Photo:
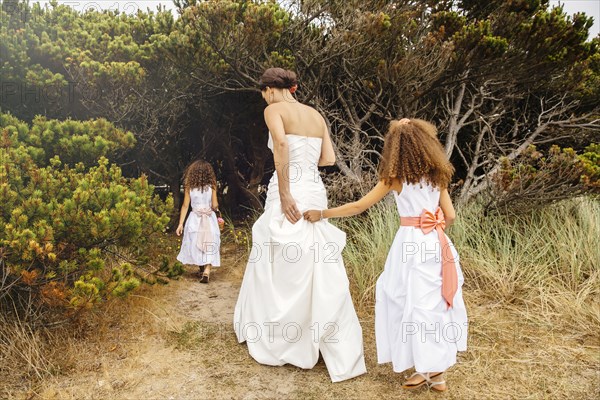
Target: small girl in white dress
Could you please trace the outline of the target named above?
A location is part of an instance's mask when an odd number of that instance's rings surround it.
[[[181,210],[179,224],[176,232],[179,237],[183,233],[182,246],[176,259],[184,264],[200,266],[201,283],[209,283],[211,268],[220,266],[220,227],[223,223],[222,219],[217,217],[215,212],[219,212],[216,190],[216,178],[213,168],[207,161],[199,160],[193,162],[187,167],[183,177],[185,191],[183,204]],[[192,210],[184,227],[184,222],[189,208],[191,202]]]
[[[416,372],[403,383],[403,389],[414,389],[425,386],[437,391],[443,391],[447,389],[442,373],[456,362],[457,351],[466,351],[467,331],[467,316],[462,294],[463,277],[456,250],[444,231],[455,219],[455,212],[447,188],[454,170],[436,136],[437,130],[432,124],[421,120],[405,118],[391,123],[385,141],[379,172],[380,181],[367,195],[358,201],[328,210],[311,210],[304,213],[304,218],[314,223],[324,218],[348,216],[360,214],[393,190],[400,218],[400,225],[387,258],[384,269],[376,284],[375,328],[378,363],[392,363],[394,372],[401,372],[415,366]]]

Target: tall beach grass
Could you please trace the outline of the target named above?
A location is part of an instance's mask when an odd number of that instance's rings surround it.
[[[580,332],[595,335],[600,327],[600,202],[587,198],[578,198],[549,206],[526,215],[483,215],[482,207],[474,202],[458,210],[456,224],[446,231],[458,250],[465,279],[464,289],[472,299],[483,302],[491,302],[512,309],[526,319],[541,323],[560,323],[576,327]],[[387,199],[370,210],[366,216],[341,220],[336,223],[348,234],[348,242],[343,255],[352,284],[353,296],[359,307],[373,307],[375,281],[383,269],[388,252],[399,224],[397,212],[393,203]]]

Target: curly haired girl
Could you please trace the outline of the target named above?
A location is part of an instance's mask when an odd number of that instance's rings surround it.
[[[183,232],[183,238],[180,252],[177,258],[182,263],[192,265],[199,265],[201,277],[200,283],[209,283],[211,267],[220,267],[220,226],[223,222],[222,218],[217,218],[215,212],[219,212],[216,188],[216,178],[212,166],[204,160],[198,160],[191,163],[185,170],[183,179],[185,192],[184,199],[180,214],[179,224],[176,232],[179,237]],[[184,228],[184,222],[191,202],[192,210]]]

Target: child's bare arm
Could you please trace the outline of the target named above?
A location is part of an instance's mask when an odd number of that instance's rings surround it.
[[[328,218],[350,216],[356,215],[361,213],[382,199],[391,189],[391,185],[387,185],[381,180],[369,193],[359,200],[336,208],[323,210],[321,215],[321,210],[309,210],[304,213],[304,218],[311,222],[315,222],[321,219],[321,216],[324,218]]]
[[[447,228],[453,223],[456,217],[455,209],[454,208],[450,197],[447,189],[443,189],[440,194],[440,207],[443,211],[446,225]]]
[[[183,230],[183,224],[189,208],[190,200],[189,188],[185,188],[184,197],[184,199],[180,213],[180,216],[178,228],[176,229],[176,233],[179,237],[182,234]]]
[[[211,203],[213,211],[218,211],[219,207],[217,195],[217,189],[215,185],[213,188],[212,186],[212,196]]]

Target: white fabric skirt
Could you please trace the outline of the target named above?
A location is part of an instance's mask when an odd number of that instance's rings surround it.
[[[210,264],[214,267],[220,267],[220,230],[218,224],[217,218],[214,212],[209,216],[210,226],[213,238],[204,252],[197,246],[197,237],[200,226],[200,217],[192,211],[189,215],[184,227],[183,237],[180,251],[176,259],[184,264],[201,266]]]
[[[419,229],[407,226],[400,226],[386,260],[385,267],[376,284],[375,327],[378,363],[392,363],[394,372],[401,372],[414,366],[417,372],[441,372],[456,363],[457,352],[466,350],[468,324],[465,306],[462,296],[462,285],[464,281],[457,252],[449,240],[456,264],[458,277],[458,289],[455,295],[453,308],[448,309],[441,293],[441,258],[438,235],[435,230],[426,235]]]

